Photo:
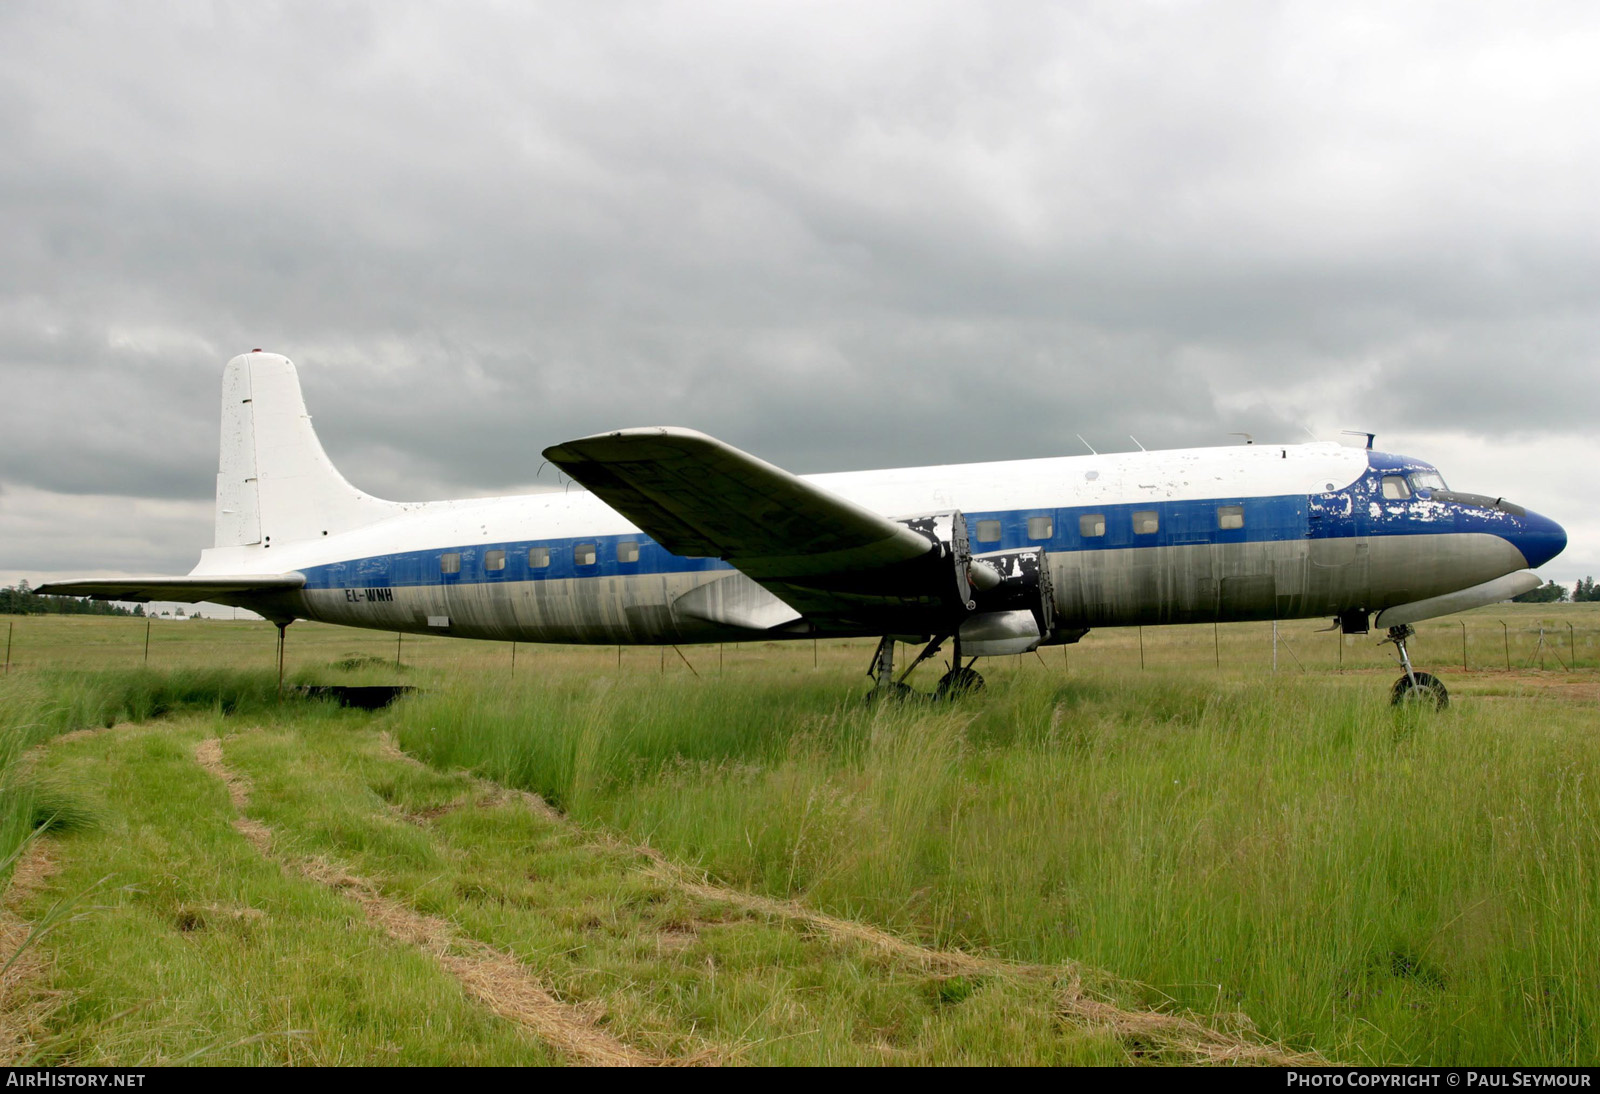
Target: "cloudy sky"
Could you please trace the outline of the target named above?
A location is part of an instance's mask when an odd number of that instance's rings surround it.
[[[1284,442],[1371,429],[1383,448],[1433,459],[1456,489],[1509,496],[1565,523],[1572,546],[1543,572],[1561,581],[1600,570],[1600,124],[1600,9],[1585,4],[933,3],[106,4],[9,0],[0,7],[0,580],[188,570],[211,534],[220,368],[231,355],[260,345],[296,360],[325,446],[352,481],[378,495],[406,499],[506,492],[555,480],[538,455],[545,445],[609,427],[693,425],[798,472],[1079,453],[1078,433],[1102,451],[1228,443],[1233,430]]]

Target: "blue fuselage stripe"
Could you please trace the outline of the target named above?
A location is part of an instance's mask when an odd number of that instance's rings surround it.
[[[965,513],[973,554],[1026,547],[1042,547],[1053,554],[1206,544],[1218,545],[1362,536],[1478,531],[1504,536],[1509,529],[1483,511],[1461,506],[1400,506],[1380,501],[1381,473],[1389,469],[1374,458],[1372,470],[1347,489],[1324,494],[1187,500]],[[678,557],[642,533],[471,544],[373,556],[306,568],[307,589],[423,587],[685,573],[731,569],[725,561]],[[1241,527],[1224,528],[1221,510],[1236,508],[1242,515]],[[1048,519],[1048,535],[1030,535],[1030,520]],[[1147,513],[1155,513],[1156,532],[1136,533],[1136,522],[1148,526]],[[625,543],[638,546],[635,561],[620,561]],[[535,548],[549,563],[535,566],[529,556]],[[1102,535],[1083,534],[1096,524],[1104,526]],[[495,551],[502,568],[487,568]],[[580,564],[580,556],[594,558],[591,564]],[[455,568],[445,573],[446,555]]]

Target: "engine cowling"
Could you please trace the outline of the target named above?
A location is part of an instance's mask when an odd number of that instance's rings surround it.
[[[975,608],[959,628],[964,651],[975,656],[990,656],[1028,652],[1051,638],[1054,628],[1054,600],[1046,552],[1041,548],[1022,548],[974,556],[969,563]]]
[[[971,559],[969,536],[965,516],[958,509],[894,519],[927,539],[939,549],[936,563],[946,588],[939,590],[954,610],[957,617],[965,610],[969,612],[974,601],[969,571]]]

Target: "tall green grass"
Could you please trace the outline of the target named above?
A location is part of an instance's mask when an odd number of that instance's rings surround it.
[[[827,678],[778,677],[734,682],[604,678],[448,686],[404,702],[392,715],[405,747],[444,767],[463,767],[544,794],[580,821],[610,825],[733,882],[880,922],[937,941],[1030,961],[1081,960],[1146,985],[1147,1000],[1229,1017],[1242,1011],[1267,1035],[1349,1060],[1406,1063],[1592,1063],[1600,1054],[1600,810],[1593,712],[1557,699],[1464,699],[1444,715],[1390,709],[1380,688],[1306,676],[1247,683],[1168,673],[1119,676],[1077,673],[1069,681],[1017,673],[963,704],[868,707]]]
[[[219,669],[162,671],[145,669],[79,672],[56,669],[45,669],[0,677],[0,861],[7,861],[34,829],[46,824],[59,826],[80,821],[78,804],[69,788],[32,780],[22,761],[27,750],[58,735],[79,729],[108,727],[121,722],[141,722],[185,711],[213,711],[221,715],[262,716],[279,711],[276,676],[270,673]]]

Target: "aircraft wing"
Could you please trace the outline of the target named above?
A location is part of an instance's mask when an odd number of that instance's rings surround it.
[[[818,625],[852,629],[902,626],[905,633],[926,630],[920,618],[948,605],[950,565],[935,540],[908,525],[873,512],[705,434],[688,429],[659,427],[600,434],[552,446],[543,455],[676,555],[723,558]]]
[[[690,557],[720,557],[743,569],[825,572],[839,566],[885,564],[911,560],[929,552],[930,542],[912,529],[805,482],[801,478],[702,433],[682,428],[650,428],[595,435],[548,448],[543,455],[674,553]]]
[[[250,597],[288,592],[300,589],[305,585],[305,577],[300,572],[275,575],[156,576],[112,579],[75,579],[51,582],[38,586],[34,591],[39,594],[84,597],[92,599],[146,602],[153,600],[195,603],[206,601],[222,603],[246,602]]]

